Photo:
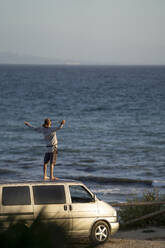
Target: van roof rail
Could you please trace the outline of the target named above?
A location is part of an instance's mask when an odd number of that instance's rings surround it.
[[[79,181],[78,181],[70,179],[64,179],[50,180],[46,180],[42,179],[44,180],[24,180],[18,181],[20,180],[14,180],[8,181],[6,180],[0,181],[0,185],[5,184],[20,184],[35,183],[50,184],[63,183],[67,183],[72,182],[70,183],[77,182],[81,182]]]

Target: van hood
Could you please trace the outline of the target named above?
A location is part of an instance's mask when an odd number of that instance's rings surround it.
[[[112,217],[116,217],[117,215],[117,211],[109,204],[103,201],[98,200],[97,205],[98,203],[98,212],[100,216]]]

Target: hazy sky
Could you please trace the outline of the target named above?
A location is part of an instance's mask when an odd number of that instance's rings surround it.
[[[165,64],[165,0],[0,0],[0,52],[10,52],[22,54],[67,60],[116,64]]]

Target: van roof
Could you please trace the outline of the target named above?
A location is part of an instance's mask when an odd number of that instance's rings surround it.
[[[77,184],[78,183],[82,183],[79,181],[68,179],[59,179],[57,180],[32,180],[16,181],[0,181],[0,185],[11,185],[9,184],[16,185],[31,184],[44,184],[42,185],[50,184],[48,185],[52,184],[67,183],[73,183]]]

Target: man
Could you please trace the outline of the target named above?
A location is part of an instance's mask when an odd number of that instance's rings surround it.
[[[51,120],[49,119],[45,119],[44,124],[40,127],[34,127],[29,123],[25,121],[24,124],[29,127],[33,129],[33,130],[43,134],[46,144],[47,150],[44,157],[44,180],[50,179],[47,175],[47,166],[50,161],[50,178],[51,180],[56,180],[57,178],[53,176],[53,172],[57,157],[57,147],[58,143],[56,133],[56,131],[62,128],[65,123],[65,120],[62,120],[61,124],[56,128],[52,128],[51,125]]]

